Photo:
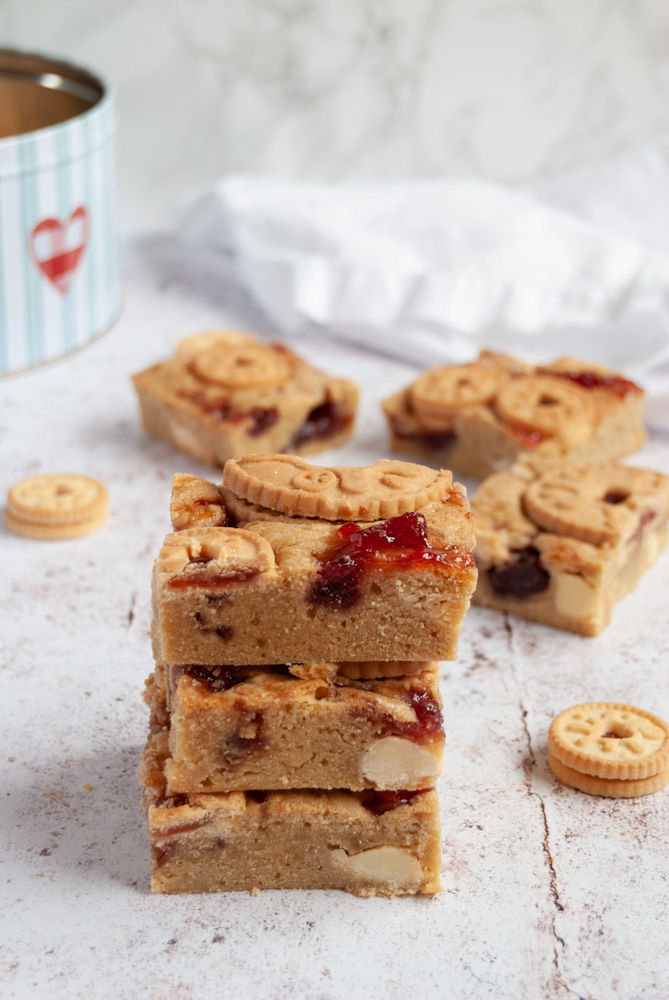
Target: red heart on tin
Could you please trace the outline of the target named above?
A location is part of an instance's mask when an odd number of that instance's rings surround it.
[[[46,218],[36,225],[31,234],[30,241],[30,249],[33,260],[47,278],[61,294],[67,294],[71,287],[82,256],[88,241],[88,214],[84,206],[80,206],[75,209],[67,222],[62,222],[56,218]]]

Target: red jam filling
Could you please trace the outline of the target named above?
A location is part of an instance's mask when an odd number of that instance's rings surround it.
[[[228,398],[220,396],[216,397],[207,396],[204,392],[197,391],[193,392],[183,392],[179,394],[192,402],[205,414],[213,420],[221,422],[240,423],[245,420],[250,420],[250,425],[246,433],[254,438],[274,426],[280,416],[276,407],[263,408],[259,406],[248,411],[236,410]]]
[[[356,713],[380,726],[384,736],[398,736],[403,739],[407,739],[415,743],[432,743],[444,734],[444,720],[438,702],[425,691],[409,691],[401,696],[414,711],[416,718],[410,722],[402,722],[390,715],[375,711],[372,707],[367,711],[362,709]]]
[[[193,664],[179,664],[171,667],[171,685],[175,685],[181,674],[198,680],[213,692],[221,692],[226,691],[246,680],[252,671],[258,668],[251,665],[242,667],[230,666],[209,666]],[[272,665],[264,665],[261,669],[284,676],[292,677],[287,664],[276,664]]]
[[[402,695],[403,699],[408,703],[415,713],[415,720],[405,722],[388,715],[376,711],[372,708],[368,711],[360,710],[358,714],[362,715],[367,719],[379,724],[382,729],[383,736],[396,736],[400,738],[404,738],[416,743],[432,743],[443,735],[443,717],[438,703],[428,692],[413,691]]]
[[[185,517],[188,523],[184,523],[184,527],[175,530],[184,530],[187,528],[196,527],[204,522],[210,522],[213,516],[220,518],[218,511],[222,511],[225,516],[224,525],[228,526],[228,515],[222,499],[220,503],[210,498],[203,497],[184,503],[177,504],[177,509],[180,517]]]
[[[429,544],[424,514],[410,512],[362,529],[354,522],[346,522],[337,531],[345,544],[323,564],[308,594],[309,604],[342,611],[353,606],[359,598],[359,584],[365,572],[373,569],[396,568],[421,564],[443,569],[466,568],[475,565],[471,553],[462,551],[455,545],[442,549],[435,549]]]
[[[289,447],[292,449],[300,447],[313,441],[324,440],[349,428],[353,417],[334,401],[327,401],[311,410],[303,424],[295,434]]]
[[[569,380],[576,383],[585,389],[604,389],[612,392],[624,400],[640,394],[643,390],[633,382],[618,375],[612,375],[593,372],[565,372],[551,371],[550,374]]]
[[[540,553],[531,546],[515,553],[513,558],[506,563],[491,567],[488,572],[489,579],[493,590],[500,596],[511,596],[519,598],[524,598],[543,591],[548,587],[550,580],[549,574],[540,562]]]
[[[245,794],[247,798],[259,804],[264,803],[269,793],[265,791],[246,790]]]
[[[645,528],[650,522],[654,520],[656,516],[656,511],[648,510],[641,515],[636,531],[632,534],[628,540],[628,544],[636,542],[639,540]]]
[[[418,433],[412,434],[402,433],[393,427],[393,432],[397,438],[410,442],[414,442],[423,446],[428,449],[436,451],[446,449],[455,443],[457,437],[456,433],[452,431],[448,431],[429,433]]]
[[[215,633],[221,640],[226,641],[231,639],[233,632],[233,627],[225,624],[221,625],[209,624],[203,618],[200,612],[195,612],[194,616],[196,627],[206,633]]]
[[[412,708],[416,716],[416,722],[400,722],[396,720],[392,720],[387,728],[387,734],[407,738],[417,742],[431,742],[443,734],[443,717],[438,703],[431,695],[426,692],[413,691],[405,694],[404,698]]]
[[[221,747],[221,758],[228,765],[232,765],[241,758],[252,752],[264,749],[268,746],[264,733],[264,718],[262,713],[253,711],[237,704],[235,708],[238,718],[236,730],[227,736],[224,743]],[[251,731],[253,735],[242,735]]]
[[[188,392],[179,392],[180,397],[187,399],[196,405],[208,416],[217,421],[221,421],[234,419],[234,410],[228,398],[219,396],[215,397],[208,396],[202,391]]]
[[[625,501],[629,497],[629,493],[617,490],[608,491],[603,500],[605,503],[614,505]]]
[[[201,566],[196,565],[213,561],[209,559],[197,558],[191,559],[186,569],[169,580],[169,586],[173,589],[183,589],[191,587],[214,588],[226,585],[244,582],[257,575],[259,571],[255,569],[237,572],[224,575],[209,568],[205,565]]]
[[[172,667],[172,684],[176,683],[181,674],[202,682],[208,689],[214,692],[220,692],[228,690],[247,679],[244,668],[217,666],[208,666],[192,664],[179,664]]]
[[[539,431],[527,429],[517,425],[513,425],[508,428],[510,434],[524,446],[530,448],[534,448],[541,444],[544,439],[543,435]]]
[[[251,425],[247,430],[247,434],[253,437],[258,436],[268,430],[278,422],[279,415],[278,410],[274,407],[271,408],[254,408],[248,415],[251,420]]]
[[[374,790],[368,790],[362,793],[360,799],[362,805],[371,812],[379,815],[396,808],[401,805],[407,804],[416,796],[421,794],[428,789],[414,791],[400,790],[388,790],[384,791]]]

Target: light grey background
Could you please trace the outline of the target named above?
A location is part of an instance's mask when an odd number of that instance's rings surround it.
[[[669,2],[663,0],[294,0],[0,0],[0,30],[5,43],[51,51],[99,68],[117,85],[120,111],[119,154],[122,221],[126,229],[168,223],[184,194],[227,172],[254,172],[323,179],[471,174],[516,183],[551,174],[653,136],[669,127]]]

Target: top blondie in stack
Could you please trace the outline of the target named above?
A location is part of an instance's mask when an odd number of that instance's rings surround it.
[[[290,887],[342,888],[363,895],[438,892],[440,855],[438,804],[433,787],[440,770],[443,739],[436,660],[455,658],[462,620],[476,582],[471,516],[464,491],[447,472],[387,459],[364,468],[323,468],[291,455],[249,455],[226,463],[221,486],[189,476],[175,476],[171,508],[174,532],[167,537],[155,566],[153,639],[156,669],[149,683],[153,724],[142,772],[153,859],[151,884],[156,891],[177,892]]]

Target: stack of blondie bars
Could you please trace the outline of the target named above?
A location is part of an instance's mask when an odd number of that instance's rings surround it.
[[[183,474],[175,477],[171,508],[174,532],[167,536],[155,566],[153,639],[156,667],[146,686],[151,706],[151,731],[141,770],[152,855],[152,889],[172,893],[272,888],[340,888],[363,896],[439,892],[440,846],[439,806],[434,787],[440,771],[444,739],[436,660],[455,658],[462,621],[476,583],[471,516],[464,491],[448,473],[392,459],[363,468],[318,468],[293,455],[251,455],[226,462],[221,486]]]

